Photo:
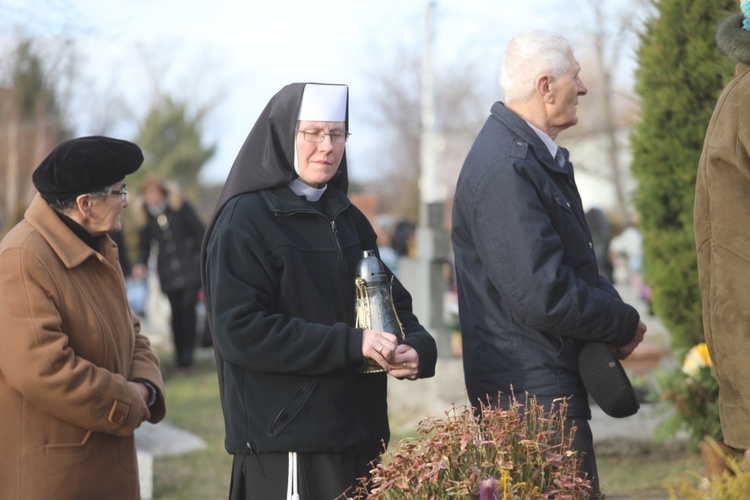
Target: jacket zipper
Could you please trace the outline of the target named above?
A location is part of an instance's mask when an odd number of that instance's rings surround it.
[[[349,297],[349,286],[353,287],[354,283],[345,283],[346,270],[346,266],[335,220],[330,221],[331,230],[336,248],[343,290],[344,292],[344,297]],[[347,312],[347,324],[354,326],[354,308],[352,307],[350,312]]]
[[[277,414],[272,423],[269,430],[270,433],[273,434],[279,421],[285,412],[293,402],[295,402],[307,389],[311,382],[309,378],[302,387],[296,391],[288,401],[281,409]]]

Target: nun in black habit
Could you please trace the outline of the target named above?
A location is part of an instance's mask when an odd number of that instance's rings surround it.
[[[231,169],[204,239],[202,257],[203,282],[216,355],[226,430],[225,447],[234,456],[230,499],[332,499],[340,496],[367,474],[389,441],[386,395],[387,376],[409,380],[433,376],[437,354],[435,341],[412,314],[411,297],[396,278],[393,282],[393,300],[406,337],[400,344],[391,332],[355,328],[355,267],[365,250],[377,250],[376,234],[365,216],[349,200],[345,144],[348,133],[348,86],[296,82],[283,88],[272,98],[252,128]],[[382,366],[385,372],[361,374],[365,363]]]

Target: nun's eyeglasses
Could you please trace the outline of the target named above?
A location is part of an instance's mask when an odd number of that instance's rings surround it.
[[[350,133],[342,131],[333,131],[329,133],[322,131],[308,131],[296,129],[296,133],[302,133],[305,140],[312,143],[319,143],[323,142],[326,136],[330,137],[332,144],[344,144],[347,140]]]
[[[121,199],[122,202],[126,201],[128,192],[128,188],[127,186],[123,186],[120,190],[111,190],[106,194],[113,195],[119,195]]]

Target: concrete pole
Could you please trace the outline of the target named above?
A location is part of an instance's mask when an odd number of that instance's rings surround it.
[[[420,208],[420,225],[428,225],[428,221],[424,219],[423,206],[430,203],[443,201],[445,197],[440,195],[440,190],[437,181],[437,169],[435,114],[434,74],[433,70],[434,26],[433,20],[435,5],[435,0],[428,2],[425,20],[425,34],[421,73],[421,127],[420,150],[420,171],[419,186],[421,207]]]
[[[447,288],[443,275],[443,268],[449,249],[449,238],[444,226],[444,211],[446,192],[438,171],[438,135],[435,124],[435,105],[433,63],[434,31],[434,13],[436,2],[432,0],[427,5],[425,24],[425,42],[422,63],[421,92],[421,128],[419,189],[420,193],[420,218],[415,237],[416,258],[402,258],[398,264],[400,278],[412,295],[415,314],[436,339],[439,356],[444,357],[451,356],[450,333],[446,331],[443,313],[443,300]]]

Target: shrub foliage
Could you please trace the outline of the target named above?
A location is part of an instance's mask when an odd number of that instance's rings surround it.
[[[696,173],[706,129],[716,101],[723,87],[731,77],[734,64],[717,50],[714,38],[716,25],[731,11],[737,11],[737,0],[716,0],[709,2],[697,2],[693,0],[653,0],[653,16],[646,21],[638,50],[639,67],[636,72],[636,93],[641,98],[642,118],[631,136],[633,152],[632,172],[638,183],[634,201],[640,216],[640,226],[643,236],[643,269],[646,280],[652,290],[653,309],[669,329],[674,347],[688,348],[703,340],[700,291],[698,281],[692,219]]]
[[[418,437],[403,439],[384,455],[382,463],[376,466],[370,479],[360,486],[353,498],[388,499],[395,500],[421,498],[535,499],[540,498],[573,499],[588,498],[591,493],[590,481],[578,477],[578,456],[571,446],[573,434],[565,435],[562,424],[565,418],[566,406],[563,401],[555,411],[547,412],[530,397],[524,406],[512,397],[507,410],[484,404],[478,411],[466,406],[450,406],[445,419],[427,418],[419,423]]]

